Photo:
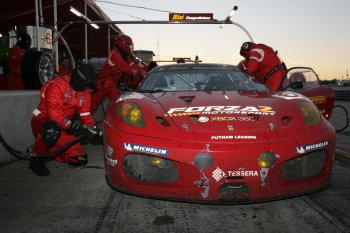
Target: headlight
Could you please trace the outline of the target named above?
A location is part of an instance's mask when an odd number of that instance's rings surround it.
[[[142,112],[140,108],[137,104],[133,103],[124,103],[119,106],[118,111],[119,116],[123,119],[123,121],[130,125],[140,127],[144,127],[145,125]]]
[[[315,106],[315,105],[309,102],[303,101],[302,100],[299,104],[300,109],[302,114],[304,118],[305,123],[308,125],[313,125],[319,122],[321,118],[321,115],[319,111]]]
[[[267,151],[260,154],[260,156],[258,158],[258,166],[262,168],[268,168],[273,166],[275,162],[276,158],[276,155],[274,153]]]

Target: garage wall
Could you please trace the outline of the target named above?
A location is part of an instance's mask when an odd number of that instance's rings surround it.
[[[25,91],[0,91],[0,133],[9,145],[20,151],[25,151],[30,146],[34,144],[35,139],[32,133],[30,120],[31,121],[33,109],[36,109],[40,100],[39,91]],[[0,143],[0,166],[16,160]],[[99,122],[103,120],[103,113],[101,105],[94,115],[96,122]],[[105,109],[108,104],[108,99],[104,103]],[[98,124],[100,129],[102,124]]]

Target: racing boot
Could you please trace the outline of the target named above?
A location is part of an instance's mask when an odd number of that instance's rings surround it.
[[[68,165],[74,167],[80,167],[85,166],[88,162],[88,156],[86,153],[85,155],[77,156],[70,156],[68,159]]]
[[[29,165],[29,167],[36,175],[41,176],[47,176],[51,174],[49,170],[48,170],[46,166],[43,158],[41,158],[31,157]]]

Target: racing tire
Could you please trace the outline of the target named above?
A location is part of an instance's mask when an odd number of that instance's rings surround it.
[[[21,70],[21,74],[22,80],[25,86],[29,90],[39,90],[44,82],[51,79],[54,75],[54,64],[52,58],[47,54],[41,51],[29,50],[24,55],[22,62]]]
[[[347,110],[344,106],[340,105],[334,105],[332,112],[332,116],[330,120],[331,123],[335,129],[337,133],[343,131],[348,128],[349,124],[349,114]]]

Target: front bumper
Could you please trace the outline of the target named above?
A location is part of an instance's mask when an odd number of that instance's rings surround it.
[[[289,197],[317,191],[325,188],[329,185],[335,146],[335,139],[333,130],[326,130],[319,134],[318,138],[301,137],[297,140],[294,138],[276,142],[263,143],[259,142],[246,144],[230,143],[221,143],[215,142],[208,144],[186,141],[167,140],[163,139],[138,136],[120,132],[106,125],[105,129],[104,152],[107,183],[113,188],[120,191],[137,195],[167,199],[200,202],[242,203],[262,201]],[[275,166],[268,168],[260,168],[257,162],[258,156],[265,151],[273,152],[276,156]],[[321,141],[327,141],[327,146],[301,154],[296,153],[296,148],[301,145],[312,144]],[[195,158],[200,154],[208,154],[211,158],[204,159],[204,165]]]

